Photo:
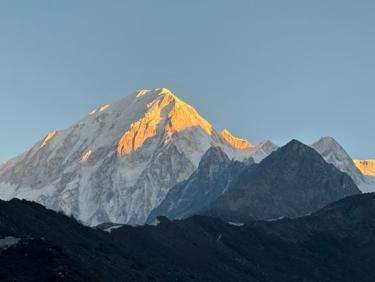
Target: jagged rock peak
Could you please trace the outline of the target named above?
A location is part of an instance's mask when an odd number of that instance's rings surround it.
[[[273,154],[272,154],[268,157],[266,159],[274,158],[276,154],[280,160],[280,156],[285,155],[285,159],[289,159],[288,160],[305,158],[306,157],[310,159],[313,157],[324,162],[323,158],[312,148],[299,141],[295,139],[292,139],[292,140],[282,147],[281,147]]]
[[[280,151],[285,150],[283,151],[288,151],[290,150],[302,153],[307,152],[311,152],[312,150],[311,148],[298,140],[294,139],[293,139],[284,146],[280,148]]]
[[[215,162],[226,162],[230,161],[230,160],[227,154],[218,146],[214,146],[210,147],[202,157],[202,158],[200,162],[200,166],[203,164],[214,161]]]

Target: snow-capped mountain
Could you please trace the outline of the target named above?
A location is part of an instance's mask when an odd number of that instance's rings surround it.
[[[164,88],[152,90],[141,90],[112,105],[103,105],[66,130],[51,132],[28,151],[0,166],[0,198],[7,200],[15,197],[35,201],[51,209],[60,211],[73,216],[90,225],[96,225],[105,222],[140,224],[144,223],[152,209],[158,206],[172,186],[188,178],[197,167],[202,156],[210,146],[219,146],[230,158],[241,160],[250,157],[250,143],[233,136],[227,132],[220,134],[192,107]]]
[[[254,146],[250,149],[250,154],[256,163],[260,163],[263,159],[270,155],[272,152],[276,151],[279,147],[268,140],[265,140]]]
[[[334,138],[330,137],[322,137],[321,139],[311,145],[311,147],[315,149],[328,163],[332,164],[341,171],[347,173],[354,180],[357,185],[359,185],[364,182],[364,178],[362,174],[355,165],[352,159],[349,155],[344,149]]]
[[[371,175],[372,169],[372,161],[353,161],[349,155],[337,141],[331,137],[324,137],[320,139],[320,140],[313,144],[311,146],[320,153],[327,162],[332,164],[341,171],[346,173],[351,176],[361,191],[365,193],[370,192],[375,192],[375,177]]]

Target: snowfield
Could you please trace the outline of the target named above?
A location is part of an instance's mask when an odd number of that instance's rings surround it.
[[[103,105],[66,130],[51,132],[28,151],[0,166],[0,199],[8,200],[15,197],[38,202],[51,209],[72,215],[86,224],[94,226],[106,222],[113,222],[135,224],[143,224],[152,209],[159,205],[171,187],[188,178],[196,168],[203,154],[212,146],[220,146],[231,158],[242,160],[250,157],[250,148],[237,148],[236,144],[243,146],[244,141],[233,136],[225,138],[213,128],[211,124],[199,115],[195,109],[178,98],[166,88],[151,90],[141,90],[112,105]]]

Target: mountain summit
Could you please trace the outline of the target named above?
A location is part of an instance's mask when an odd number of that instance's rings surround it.
[[[313,149],[296,140],[292,140],[287,144],[271,154],[259,164],[251,166],[242,172],[234,184],[209,207],[203,213],[208,215],[217,216],[232,222],[244,222],[255,219],[276,219],[282,217],[299,217],[315,211],[332,202],[351,195],[361,193],[351,178],[326,161]]]
[[[341,171],[347,173],[354,180],[357,185],[361,185],[364,181],[364,178],[362,174],[356,166],[352,159],[344,149],[334,138],[330,137],[323,137],[310,146],[314,149],[324,158],[326,162],[332,164]]]
[[[152,209],[159,205],[171,187],[188,178],[197,167],[202,156],[211,146],[218,146],[232,159],[244,159],[249,156],[249,152],[242,142],[231,142],[219,133],[192,107],[177,97],[165,87],[152,90],[140,90],[112,105],[104,105],[94,110],[87,116],[66,130],[51,132],[27,152],[9,161],[0,168],[0,198],[7,200],[15,197],[35,201],[53,210],[58,210],[75,217],[89,225],[95,225],[105,222],[140,224],[144,222]],[[234,136],[232,140],[240,140]]]

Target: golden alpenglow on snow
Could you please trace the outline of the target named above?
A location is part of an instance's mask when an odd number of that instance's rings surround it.
[[[238,149],[250,149],[254,147],[254,145],[244,139],[238,138],[234,136],[226,129],[225,129],[221,132],[221,136],[225,139],[234,147]]]
[[[167,88],[158,88],[153,90],[140,90],[109,106],[102,106],[65,130],[51,132],[39,143],[38,150],[31,150],[3,166],[0,172],[0,199],[9,199],[17,197],[41,203],[51,209],[60,210],[67,214],[72,215],[88,225],[95,225],[106,222],[141,224],[145,222],[151,210],[158,206],[172,187],[190,176],[198,166],[202,156],[212,146],[220,147],[231,159],[244,160],[251,156],[251,152],[243,149],[248,147],[247,142],[228,134],[224,137],[192,107],[177,97]]]
[[[375,161],[374,159],[372,160],[354,160],[354,162],[357,167],[362,173],[363,174],[367,176],[375,176]]]
[[[43,141],[39,148],[41,149],[46,146],[49,142],[50,141],[54,138],[57,133],[57,131],[51,131],[53,132],[49,132]]]
[[[87,150],[82,156],[80,160],[80,163],[83,164],[87,162],[90,158],[92,154],[92,151],[91,150]]]
[[[207,135],[211,135],[213,129],[211,125],[197,113],[195,109],[178,98],[169,90],[165,88],[162,88],[155,90],[159,92],[155,100],[148,104],[144,116],[134,123],[131,124],[129,129],[124,134],[119,141],[117,151],[120,156],[122,156],[138,150],[142,147],[145,142],[156,135],[158,131],[167,137],[166,141],[168,142],[174,135],[180,132],[197,129],[204,131]],[[137,99],[141,99],[151,93],[149,90],[141,90],[136,97]]]
[[[95,281],[99,282],[150,281],[222,282],[233,281],[257,282],[262,281],[375,282],[375,235],[375,131],[372,124],[375,111],[375,35],[375,1],[245,1],[150,1],[0,1],[0,102],[0,281]]]

